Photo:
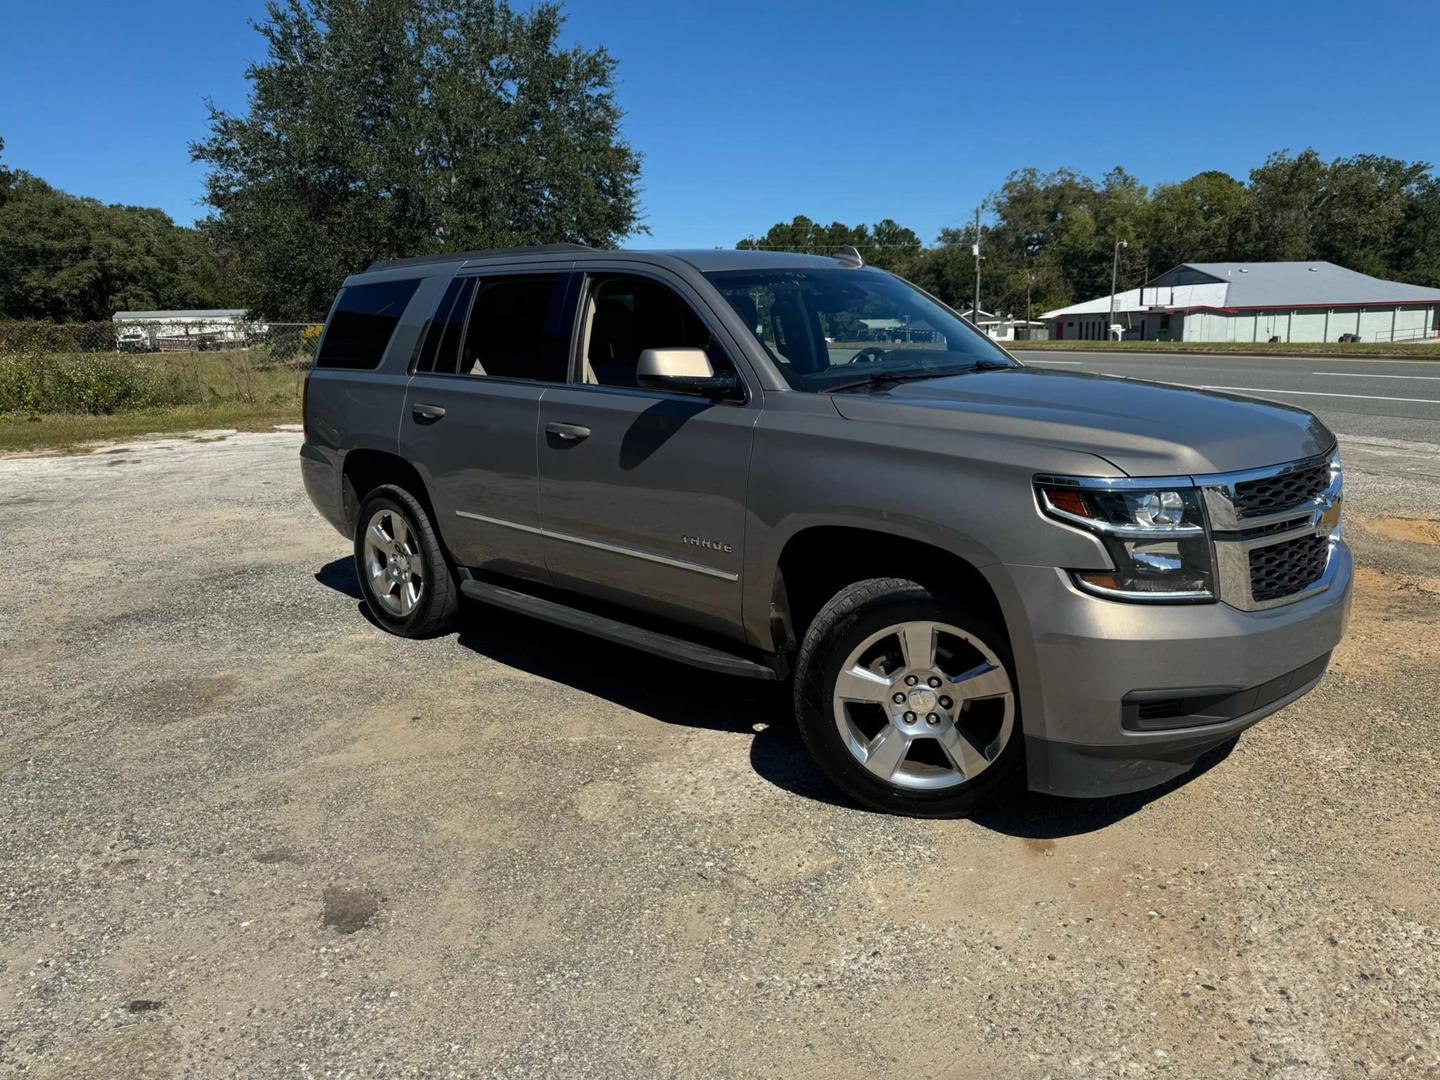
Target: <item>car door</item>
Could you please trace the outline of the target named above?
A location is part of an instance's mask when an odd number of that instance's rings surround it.
[[[573,275],[565,268],[506,272],[497,270],[456,277],[443,296],[416,362],[401,420],[400,452],[419,470],[430,494],[440,532],[453,558],[461,565],[541,581],[547,579],[542,551],[536,446],[539,401],[548,386],[564,385],[568,370],[573,321]]]
[[[711,331],[719,323],[700,297],[681,282],[660,273],[636,273],[632,267],[587,272],[579,292],[580,324],[569,386],[547,388],[540,402],[539,465],[545,560],[555,584],[743,640],[740,606],[747,489],[753,430],[761,405],[723,340]],[[644,348],[704,347],[715,368],[738,371],[741,389],[734,400],[720,401],[636,385],[636,362]]]

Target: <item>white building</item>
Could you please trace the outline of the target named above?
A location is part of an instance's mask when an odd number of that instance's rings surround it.
[[[118,348],[134,347],[141,333],[147,349],[162,351],[189,351],[245,343],[249,336],[264,329],[247,321],[245,309],[204,309],[199,310],[145,311],[118,311],[113,316]]]
[[[1028,340],[1042,340],[1046,337],[1045,323],[1038,320],[1029,321],[1011,316],[1003,316],[979,309],[979,318],[975,317],[972,307],[961,312],[963,317],[994,340],[1001,341]]]
[[[1119,335],[1125,340],[1171,340],[1233,342],[1334,342],[1342,339],[1381,342],[1440,339],[1440,290],[1383,280],[1326,262],[1184,263],[1137,288],[1114,295],[1115,333],[1106,334],[1112,302],[1109,295],[1044,314],[1052,340],[1101,340]]]

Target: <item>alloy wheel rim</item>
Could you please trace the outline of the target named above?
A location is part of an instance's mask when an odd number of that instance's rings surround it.
[[[404,618],[413,612],[422,598],[426,580],[424,560],[413,525],[399,511],[384,509],[373,514],[366,526],[364,534],[364,566],[370,594],[377,604],[391,617]]]
[[[937,790],[974,780],[1000,756],[1013,734],[1015,697],[1010,677],[996,653],[979,638],[949,623],[919,620],[895,624],[871,635],[848,655],[835,682],[832,710],[839,733],[851,756],[875,778],[908,790]]]

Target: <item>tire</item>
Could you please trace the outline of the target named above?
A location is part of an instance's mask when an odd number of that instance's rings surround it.
[[[886,578],[856,582],[839,591],[818,613],[807,630],[797,660],[794,691],[797,723],[803,742],[819,769],[837,788],[862,805],[885,812],[918,817],[959,817],[969,815],[1008,789],[1024,752],[1018,698],[1006,633],[992,620],[906,579]]]
[[[356,520],[354,544],[355,570],[366,605],[377,624],[391,633],[408,638],[428,637],[448,631],[455,623],[459,606],[458,583],[425,509],[411,493],[397,485],[382,485],[370,491],[362,502]]]

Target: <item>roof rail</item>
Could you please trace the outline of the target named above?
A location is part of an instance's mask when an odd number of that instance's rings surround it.
[[[577,243],[558,243],[552,244],[464,251],[386,260],[375,260],[367,267],[367,271],[450,262],[463,262],[471,260],[520,254],[575,253],[596,250],[588,245]]]
[[[865,265],[862,257],[856,247],[847,245],[840,248],[832,257],[848,268],[860,268]]]

